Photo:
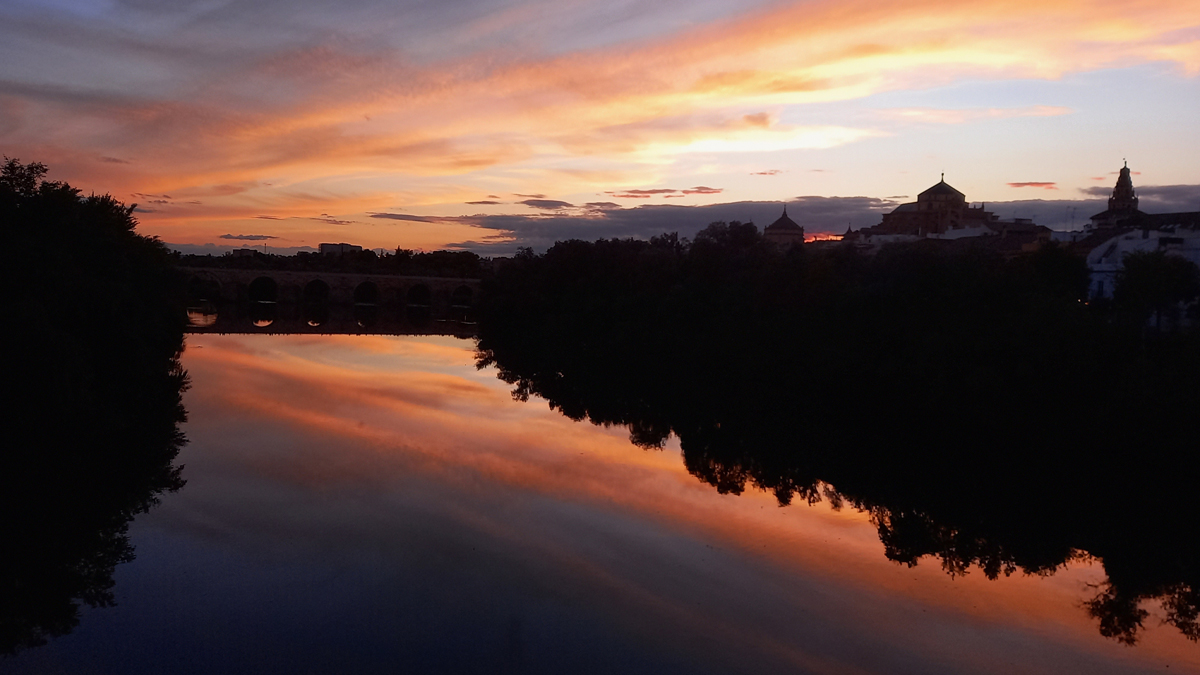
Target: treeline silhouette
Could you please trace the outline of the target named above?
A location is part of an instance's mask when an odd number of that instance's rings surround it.
[[[134,557],[125,532],[131,519],[155,504],[162,493],[179,489],[184,482],[174,460],[185,440],[178,426],[186,416],[180,399],[187,380],[178,360],[183,342],[182,279],[176,275],[170,254],[160,242],[136,234],[130,209],[109,196],[85,196],[65,183],[44,180],[46,166],[7,158],[0,170],[0,222],[9,251],[5,267],[8,330],[7,401],[2,407],[7,438],[0,456],[0,541],[5,552],[0,558],[0,654],[10,654],[68,632],[78,623],[80,602],[99,607],[113,604],[113,567]]]
[[[254,251],[247,255],[180,255],[177,262],[183,267],[202,267],[228,269],[262,269],[286,271],[374,274],[460,278],[480,278],[491,273],[491,261],[469,251],[442,250],[427,252],[399,248],[384,255],[368,250],[329,255],[302,251],[292,255],[280,255]]]
[[[1085,605],[1105,635],[1132,644],[1149,618],[1145,601],[1158,601],[1164,619],[1193,640],[1200,637],[1200,544],[1196,525],[1195,410],[1200,409],[1200,342],[1180,304],[1195,300],[1196,269],[1154,253],[1134,258],[1112,302],[1084,302],[1089,274],[1081,257],[1051,245],[1016,258],[932,241],[889,247],[872,256],[838,245],[777,248],[764,241],[752,224],[714,223],[689,242],[671,234],[649,240],[560,241],[542,256],[525,250],[484,286],[477,365],[495,365],[518,399],[539,396],[572,419],[629,427],[633,444],[660,448],[672,433],[679,437],[687,470],[722,493],[740,493],[750,485],[773,492],[780,503],[825,500],[869,512],[889,558],[910,565],[931,555],[952,575],[977,568],[991,578],[1014,571],[1046,575],[1083,556],[1100,558],[1109,579]]]

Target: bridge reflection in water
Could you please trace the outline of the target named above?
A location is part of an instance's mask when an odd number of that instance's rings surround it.
[[[360,306],[348,307],[330,306],[307,308],[266,303],[225,305],[219,308],[212,304],[188,307],[189,333],[250,334],[355,334],[388,335],[449,335],[466,338],[476,336],[476,325],[473,321],[457,318],[432,316],[427,310],[409,308],[402,314],[382,310],[375,306]]]
[[[467,338],[476,334],[474,310],[479,288],[479,280],[330,273],[254,270],[189,269],[189,332],[200,333],[452,335]]]

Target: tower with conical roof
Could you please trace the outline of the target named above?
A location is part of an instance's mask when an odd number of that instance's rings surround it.
[[[1132,184],[1131,172],[1126,163],[1121,170],[1112,194],[1108,201],[1108,207],[1110,211],[1136,211],[1138,207],[1138,200]]]
[[[1108,208],[1104,211],[1090,217],[1090,228],[1112,227],[1136,221],[1144,215],[1138,208],[1138,199],[1132,183],[1131,172],[1126,163],[1120,170],[1119,175],[1111,196],[1108,201]]]

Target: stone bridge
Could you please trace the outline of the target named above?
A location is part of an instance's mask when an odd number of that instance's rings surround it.
[[[215,268],[181,268],[188,277],[189,312],[194,332],[298,332],[421,333],[462,334],[464,326],[450,328],[447,321],[473,326],[473,307],[478,299],[481,281],[474,279],[296,271],[223,269]]]
[[[477,299],[481,281],[476,279],[293,271],[224,269],[212,268],[181,268],[189,276],[188,289],[192,301],[207,301],[215,304],[261,302],[284,304],[323,303],[334,305],[369,305],[402,309],[410,306],[427,307],[435,314],[442,314],[454,307],[471,307]]]

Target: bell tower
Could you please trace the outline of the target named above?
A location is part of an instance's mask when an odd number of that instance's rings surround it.
[[[1108,210],[1113,211],[1136,211],[1138,207],[1138,200],[1132,184],[1131,172],[1126,163],[1124,167],[1120,170],[1119,177],[1113,191],[1112,196],[1108,201]]]

